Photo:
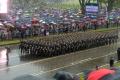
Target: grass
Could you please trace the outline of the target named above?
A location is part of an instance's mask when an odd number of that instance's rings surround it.
[[[115,66],[120,67],[120,62],[117,62],[115,65]]]
[[[49,7],[54,8],[59,8],[57,9],[61,8],[59,9],[65,9],[78,8],[76,9],[80,8],[79,0],[73,0],[75,1],[71,0],[66,0],[68,1],[64,1],[59,3],[53,3],[48,5]]]
[[[20,41],[19,39],[14,39],[12,40],[0,41],[0,46],[9,45],[17,44],[21,42]]]
[[[119,27],[114,27],[108,28],[104,28],[96,30],[93,31],[97,32],[104,32],[114,30],[120,29],[120,25]]]
[[[10,40],[6,40],[0,41],[0,46],[8,45],[19,44],[20,43],[20,39],[14,39]],[[30,39],[34,39],[39,37],[31,37],[23,39],[23,40]]]
[[[62,9],[74,9],[78,8],[76,9],[80,8],[79,4],[74,5],[76,4],[63,4],[59,5],[55,4],[53,7],[59,8]]]

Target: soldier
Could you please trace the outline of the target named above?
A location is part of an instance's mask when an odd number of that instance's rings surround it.
[[[8,62],[9,60],[9,54],[11,51],[9,47],[5,47],[6,51],[6,56]]]
[[[113,43],[117,39],[118,35],[115,35],[114,32],[101,32],[103,33],[99,32],[100,33],[96,32],[89,32],[89,35],[88,32],[82,33],[78,32],[80,33],[76,33],[62,34],[63,35],[48,37],[50,36],[43,38],[41,38],[37,40],[33,40],[25,41],[21,42],[20,46],[21,50],[21,52],[25,53],[25,55],[36,55],[49,57],[50,56],[57,56],[59,55],[68,53],[77,51],[86,49],[95,47],[102,46],[104,45]]]

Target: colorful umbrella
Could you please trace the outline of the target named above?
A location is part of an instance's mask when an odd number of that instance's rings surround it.
[[[14,25],[10,23],[8,23],[4,24],[8,27],[12,28],[16,27]]]
[[[101,69],[93,71],[89,74],[88,75],[88,79],[86,80],[98,80],[105,76],[106,75],[110,74],[114,74],[116,72],[114,70],[104,69]]]

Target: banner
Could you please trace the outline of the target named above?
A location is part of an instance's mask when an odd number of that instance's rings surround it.
[[[99,5],[94,3],[88,3],[90,4],[86,4],[86,13],[98,13],[99,11]]]
[[[86,8],[85,9],[86,15],[94,19],[96,19],[99,12],[99,4],[95,3],[88,3],[87,5],[86,3]]]

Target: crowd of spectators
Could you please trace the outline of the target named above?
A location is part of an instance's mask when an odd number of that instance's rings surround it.
[[[23,38],[31,36],[44,36],[52,34],[58,34],[62,33],[71,32],[86,31],[92,29],[107,28],[112,27],[110,26],[114,27],[120,23],[119,17],[120,15],[118,14],[119,12],[119,10],[113,10],[110,14],[110,21],[106,20],[106,16],[104,12],[104,11],[97,15],[98,16],[93,16],[81,15],[80,10],[76,9],[69,9],[65,10],[61,9],[46,9],[38,11],[36,9],[34,13],[33,12],[31,17],[30,12],[26,11],[21,10],[23,9],[19,9],[15,11],[13,10],[15,12],[10,12],[7,18],[8,22],[4,23],[6,21],[1,21],[0,30],[0,38],[1,40],[10,39],[19,38]],[[8,24],[8,23],[13,25],[14,26],[5,27],[6,25],[4,24]],[[16,15],[15,13],[16,11]]]

